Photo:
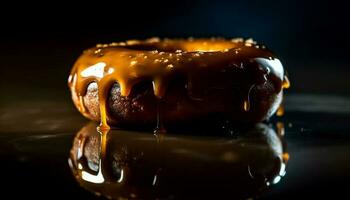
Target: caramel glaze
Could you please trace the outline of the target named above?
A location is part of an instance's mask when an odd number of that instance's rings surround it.
[[[132,40],[125,42],[100,45],[85,51],[77,60],[72,70],[68,81],[70,89],[77,97],[76,106],[84,116],[89,117],[89,111],[85,106],[83,97],[86,95],[89,84],[97,83],[101,129],[109,129],[108,122],[112,122],[107,102],[112,86],[117,82],[120,87],[120,95],[127,98],[132,91],[134,86],[141,82],[152,81],[154,95],[160,103],[167,94],[168,87],[180,77],[184,78],[187,95],[192,101],[202,101],[210,89],[219,89],[229,90],[234,87],[239,87],[244,92],[241,106],[247,113],[251,107],[250,93],[253,89],[265,84],[268,80],[272,83],[275,94],[280,94],[283,87],[289,87],[289,83],[284,73],[282,65],[272,52],[250,39],[246,40],[240,39],[225,40],[220,38],[210,39],[164,39],[152,38],[144,41]],[[162,127],[162,120],[159,113],[162,108],[158,109],[158,127]],[[245,77],[242,84],[237,86],[237,76]],[[278,105],[268,111],[269,116],[276,111]]]

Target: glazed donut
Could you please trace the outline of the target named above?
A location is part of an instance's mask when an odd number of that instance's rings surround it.
[[[281,63],[272,52],[263,45],[259,45],[251,39],[244,40],[239,38],[230,40],[220,38],[208,39],[164,39],[152,38],[144,41],[130,40],[126,42],[99,45],[84,52],[78,59],[74,65],[68,80],[74,104],[83,115],[92,120],[101,122],[101,128],[109,129],[109,125],[120,126],[138,126],[157,125],[157,128],[174,124],[189,123],[206,120],[224,119],[231,120],[238,123],[259,122],[269,118],[281,104],[283,89],[288,87],[289,83]]]

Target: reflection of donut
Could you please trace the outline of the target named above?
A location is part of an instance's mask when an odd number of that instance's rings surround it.
[[[76,61],[69,78],[69,83],[74,103],[83,115],[95,121],[101,120],[102,124],[107,127],[107,123],[115,125],[138,124],[136,125],[155,124],[159,114],[166,124],[170,124],[180,121],[189,121],[206,118],[210,115],[218,115],[237,122],[257,122],[268,118],[275,112],[281,101],[283,82],[287,82],[282,64],[269,50],[251,40],[235,39],[231,40],[217,39],[208,39],[168,40],[150,39],[143,41],[129,41],[125,43],[114,43],[107,45],[98,45],[94,48],[89,49]]]
[[[247,199],[255,196],[279,181],[285,173],[286,161],[283,156],[288,154],[284,148],[283,141],[272,128],[264,124],[257,124],[242,133],[235,139],[224,140],[220,138],[196,136],[192,137],[166,134],[160,142],[151,134],[117,130],[113,130],[106,134],[99,134],[94,123],[90,123],[79,131],[75,137],[70,156],[71,169],[78,183],[84,188],[95,193],[115,199],[167,199],[171,196],[175,197],[170,199],[225,199]],[[108,135],[108,139],[103,136]]]

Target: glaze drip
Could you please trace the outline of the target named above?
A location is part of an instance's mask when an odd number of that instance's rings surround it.
[[[162,134],[166,133],[166,129],[164,127],[163,117],[163,113],[164,109],[163,110],[164,103],[162,99],[158,99],[157,104],[157,114],[156,127],[154,131],[154,135],[157,137],[161,137]]]
[[[290,86],[290,82],[287,76],[285,75],[283,79],[282,86],[284,89],[288,89]]]
[[[251,91],[254,87],[256,85],[252,85],[249,89],[247,95],[247,97],[244,101],[243,107],[244,111],[248,112],[250,109],[250,95]]]

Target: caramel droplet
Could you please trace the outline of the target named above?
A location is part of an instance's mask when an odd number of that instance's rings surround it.
[[[277,122],[276,126],[277,128],[277,132],[279,136],[284,136],[285,135],[285,131],[284,124],[283,122]]]
[[[248,99],[244,101],[244,103],[243,107],[245,111],[249,111],[250,107],[249,99]]]
[[[287,76],[284,76],[283,82],[282,85],[283,88],[286,89],[290,87],[290,82]]]
[[[288,162],[290,158],[290,157],[289,153],[283,153],[282,158],[284,162]]]
[[[277,110],[276,115],[280,117],[284,115],[285,112],[284,107],[283,101],[280,106],[279,106]]]
[[[255,84],[254,84],[249,88],[248,92],[246,101],[245,99],[243,105],[244,111],[246,111],[246,112],[250,110],[250,95],[251,91],[255,86]]]
[[[284,106],[284,99],[282,99],[282,101],[278,108],[276,112],[276,115],[280,117],[284,115],[285,111]]]

